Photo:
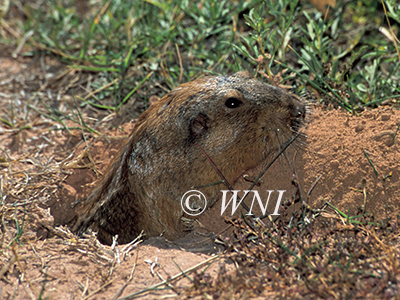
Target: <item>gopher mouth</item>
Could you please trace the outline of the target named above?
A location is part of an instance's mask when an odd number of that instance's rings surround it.
[[[270,154],[280,152],[285,149],[291,144],[296,143],[297,138],[305,135],[300,130],[306,122],[306,105],[294,103],[288,106],[288,113],[283,117],[276,119],[275,126],[269,126],[269,145],[275,149],[270,149]],[[268,137],[263,139],[268,141]]]

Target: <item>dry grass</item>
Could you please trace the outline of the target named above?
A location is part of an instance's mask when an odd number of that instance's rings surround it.
[[[371,221],[364,217],[361,221],[362,225],[350,225],[343,219],[336,219],[326,213],[315,220],[311,219],[312,213],[308,212],[309,217],[299,217],[292,219],[292,227],[280,221],[265,223],[259,220],[236,219],[231,221],[235,229],[231,237],[223,240],[227,250],[226,254],[235,264],[236,268],[235,272],[221,272],[217,279],[209,278],[200,274],[194,278],[193,286],[187,290],[187,296],[205,295],[211,299],[246,299],[254,297],[266,297],[273,299],[398,299],[400,294],[400,277],[399,220],[393,220],[381,226],[367,224]],[[310,220],[305,224],[303,220]]]

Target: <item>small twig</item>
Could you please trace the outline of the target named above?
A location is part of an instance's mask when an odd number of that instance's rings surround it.
[[[29,296],[32,300],[36,300],[37,299],[30,288],[31,287],[30,285],[22,284],[23,288],[24,286],[25,291]]]
[[[74,102],[75,107],[78,114],[80,124],[81,128],[81,134],[83,138],[87,148],[88,146],[88,145],[86,137],[84,132],[83,127],[88,128],[88,127],[83,118],[80,112],[78,105],[76,101],[76,98],[74,94],[72,94]]]
[[[111,299],[111,300],[115,300],[120,296],[131,281],[133,279],[133,275],[136,268],[138,257],[139,256],[137,252],[136,259],[130,273],[129,278],[128,276],[127,280],[116,293]]]
[[[185,270],[182,270],[178,263],[174,262],[176,261],[172,259],[172,262],[176,265],[179,270],[180,271],[181,271],[186,278],[193,284],[195,282],[183,271]]]
[[[10,157],[8,153],[4,149],[0,147],[0,150],[4,152],[7,157],[8,162],[9,166],[9,175],[11,176],[13,174],[12,171],[12,164],[11,164],[12,162]]]
[[[253,183],[248,190],[251,191],[258,182],[260,179],[264,174],[279,157],[294,141],[300,134],[301,133],[298,133],[292,137],[279,152],[275,157],[264,169],[254,181]],[[225,177],[212,160],[199,144],[196,142],[197,145],[205,155],[208,160],[223,180],[225,184],[231,192],[234,190],[233,188]],[[244,200],[248,194],[248,193],[243,196],[239,203],[248,211],[250,211],[250,210],[244,202]]]
[[[394,41],[393,42],[394,45],[396,49],[398,55],[399,61],[400,59],[400,53],[399,49],[397,45],[397,40],[396,35],[395,35],[390,23],[388,15],[385,4],[383,0],[381,0],[383,8],[384,8],[385,15],[389,28],[391,34]]]
[[[34,30],[30,30],[24,35],[17,48],[12,54],[12,57],[15,58],[16,58],[28,39],[34,34]]]
[[[155,273],[159,278],[160,280],[165,281],[165,285],[172,290],[178,295],[179,295],[181,294],[177,291],[176,290],[168,281],[164,280],[164,279],[159,272],[155,272]]]
[[[123,252],[127,251],[128,248],[129,250],[130,246],[131,246],[141,239],[143,236],[144,231],[142,230],[140,234],[133,240],[129,243],[124,246],[121,250],[121,252]]]
[[[365,213],[366,207],[367,195],[366,191],[366,187],[364,185],[363,189],[364,203],[363,209],[363,213]]]
[[[203,149],[196,141],[197,146],[199,147],[206,157],[211,164],[214,168],[218,174],[223,180],[225,184],[231,192],[232,191],[235,189],[232,186],[213,161]]]
[[[30,297],[36,300],[36,297],[32,297],[34,295],[33,292],[36,294],[38,294],[34,288],[31,281],[27,275],[24,268],[21,263],[21,257],[18,257],[18,254],[16,248],[15,250],[15,246],[12,246],[11,248],[13,253],[15,257],[15,261],[16,261],[18,265],[20,270],[19,271],[25,279],[28,284],[27,285],[22,283],[22,286],[24,286],[25,290],[30,296]],[[23,282],[22,278],[21,281],[22,282]],[[26,259],[26,257],[23,258]]]
[[[373,163],[370,159],[365,149],[363,149],[364,154],[366,157],[368,161],[372,167],[374,172],[377,177],[378,175],[378,173]]]
[[[279,152],[272,161],[268,164],[254,181],[253,183],[248,190],[251,191],[260,179],[264,174],[271,166],[282,154],[294,141],[300,134],[301,133],[297,133],[297,134],[293,136]],[[249,193],[246,193],[240,201],[240,203],[244,204],[243,202],[246,197]],[[247,209],[248,212],[249,210],[249,209],[244,206]]]
[[[179,84],[183,83],[182,82],[183,76],[184,69],[183,71],[183,66],[181,57],[178,45],[175,43],[177,53],[180,67],[180,71]]]
[[[83,299],[88,290],[89,283],[89,279],[87,276],[86,281],[86,285],[85,283],[84,289],[81,295],[81,299]]]
[[[3,276],[13,264],[16,260],[16,256],[15,254],[9,259],[8,263],[5,264],[0,271],[0,280],[1,280]]]
[[[17,39],[21,38],[21,34],[20,34],[11,27],[4,19],[5,18],[1,18],[0,21],[0,25],[5,29],[16,39]]]
[[[183,272],[181,272],[170,278],[152,286],[127,296],[117,299],[119,300],[132,299],[137,296],[144,293],[155,289],[163,285],[165,285],[166,282],[170,282],[179,278],[190,272],[191,272],[208,263],[211,262],[217,258],[221,256],[218,254],[190,268],[189,268]]]
[[[307,205],[308,204],[308,200],[309,196],[319,180],[321,179],[322,175],[319,175],[312,185],[311,186],[307,193],[306,198],[305,204]]]
[[[87,100],[94,95],[115,84],[122,79],[122,76],[120,76],[112,81],[93,91],[86,95],[86,96],[82,99]],[[128,75],[126,75],[126,78],[128,78],[132,76],[136,71],[131,71],[133,72],[128,73]]]
[[[156,257],[154,262],[150,259],[145,260],[145,262],[151,265],[150,267],[150,271],[153,277],[155,277],[154,267],[155,268],[157,266],[158,258]]]
[[[91,293],[89,294],[85,297],[80,300],[86,300],[99,292],[106,287],[112,283],[115,279],[114,279],[104,284],[100,287]]]
[[[118,235],[116,235],[112,237],[113,241],[112,246],[111,244],[111,248],[114,252],[115,249],[115,259],[116,259],[118,264],[120,264],[121,263],[120,258],[119,252],[117,238],[118,240]]]
[[[300,134],[301,133],[297,133],[297,134],[293,136],[279,152],[275,157],[264,169],[254,181],[252,185],[250,186],[249,190],[252,190],[259,180],[264,174],[279,157],[296,139]]]
[[[123,261],[130,251],[140,243],[144,240],[140,239],[143,237],[144,233],[143,229],[140,234],[132,241],[124,246],[121,250],[122,255],[123,253],[123,259],[122,257]]]
[[[155,71],[151,71],[151,72],[147,74],[147,76],[126,95],[115,109],[119,110],[122,105],[128,101],[128,100],[139,88],[140,87],[151,77],[154,72]],[[132,104],[131,105],[136,101],[134,100]]]
[[[396,144],[396,137],[398,132],[400,128],[400,122],[399,125],[398,125],[393,138],[394,144],[395,146]]]
[[[47,282],[47,277],[48,267],[46,267],[45,270],[45,272],[42,271],[43,274],[44,272],[44,278],[43,283],[41,289],[39,293],[38,299],[42,300],[40,299],[42,299],[42,296],[45,290],[45,285]]]

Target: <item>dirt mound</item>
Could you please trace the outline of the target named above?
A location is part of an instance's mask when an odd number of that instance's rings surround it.
[[[302,158],[304,165],[304,183],[306,188],[310,188],[312,183],[319,178],[310,196],[308,204],[312,206],[317,206],[323,203],[323,199],[330,202],[346,213],[350,210],[350,214],[354,215],[361,211],[366,211],[374,214],[378,220],[399,215],[400,196],[398,192],[400,188],[399,174],[400,166],[399,136],[398,131],[400,123],[400,111],[392,108],[382,108],[363,112],[360,116],[350,115],[340,110],[325,111],[319,108],[315,109],[313,117],[314,121],[310,125],[307,131],[308,139],[308,147]]]

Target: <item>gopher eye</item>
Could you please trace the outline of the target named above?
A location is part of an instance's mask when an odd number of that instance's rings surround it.
[[[225,103],[225,106],[231,109],[233,109],[239,107],[241,104],[242,106],[242,101],[239,100],[239,99],[231,97],[232,98],[228,98]]]

